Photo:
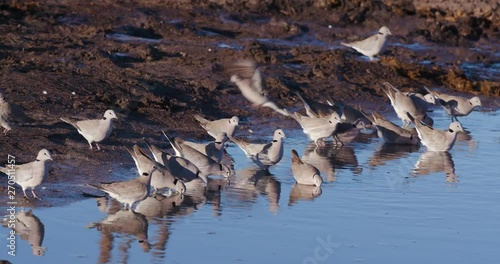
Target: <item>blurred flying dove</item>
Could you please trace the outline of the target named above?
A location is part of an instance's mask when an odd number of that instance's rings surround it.
[[[342,45],[353,48],[358,52],[370,58],[370,62],[374,60],[374,56],[379,54],[383,47],[386,41],[387,36],[392,34],[386,26],[382,26],[379,30],[377,34],[371,36],[365,39],[348,43],[344,42],[341,42],[341,46]]]
[[[41,149],[38,153],[36,160],[22,165],[8,164],[4,167],[0,167],[0,171],[8,175],[10,180],[11,176],[17,184],[21,186],[24,194],[24,197],[29,198],[26,194],[26,189],[31,189],[34,198],[40,199],[39,198],[34,191],[35,188],[40,185],[47,176],[48,172],[48,168],[45,161],[52,160],[50,152],[46,149]]]
[[[283,138],[285,138],[284,130],[280,129],[276,129],[274,133],[272,142],[265,144],[254,144],[232,138],[230,138],[239,148],[243,150],[247,157],[249,157],[260,168],[265,170],[272,166],[276,164],[282,159],[283,155]]]
[[[453,122],[449,125],[449,129],[446,131],[438,130],[426,125],[422,124],[416,120],[408,112],[408,116],[414,124],[417,131],[419,137],[423,145],[426,146],[429,151],[446,151],[450,150],[453,146],[457,137],[457,131],[464,131],[460,123],[458,122]]]
[[[227,71],[231,74],[231,82],[233,82],[237,85],[243,96],[255,106],[263,107],[267,107],[272,109],[277,112],[283,115],[288,116],[288,112],[283,109],[279,108],[275,103],[269,100],[262,86],[262,77],[260,71],[254,61],[246,60],[240,60],[235,62],[229,67]]]
[[[323,180],[318,169],[312,165],[304,162],[300,158],[296,150],[292,150],[292,159],[291,164],[292,172],[293,176],[297,182],[297,183],[306,185],[310,185],[321,186],[323,182]]]
[[[111,134],[113,127],[113,119],[117,119],[116,113],[112,110],[107,110],[104,114],[103,118],[101,119],[83,120],[79,121],[71,120],[68,118],[59,118],[64,122],[69,124],[76,128],[79,133],[87,140],[90,146],[90,149],[92,149],[92,143],[96,142],[97,149],[100,150],[98,143],[104,140]]]

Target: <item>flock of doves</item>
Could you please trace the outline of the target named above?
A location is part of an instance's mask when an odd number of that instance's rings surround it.
[[[306,115],[284,109],[269,99],[262,85],[263,80],[260,70],[254,62],[249,60],[238,60],[228,67],[232,82],[236,84],[244,97],[256,107],[268,107],[280,114],[292,118],[298,122],[307,136],[318,147],[324,144],[325,139],[332,137],[335,143],[342,145],[362,129],[375,128],[378,135],[385,143],[396,144],[417,145],[421,143],[430,151],[448,151],[453,147],[458,132],[464,130],[456,117],[466,116],[482,103],[478,97],[467,98],[440,93],[426,88],[428,94],[404,93],[385,81],[381,86],[398,116],[403,122],[402,127],[394,124],[375,111],[370,115],[345,103],[329,101],[323,103],[304,99],[299,92],[294,92],[305,105]],[[234,133],[239,123],[239,117],[234,117],[210,121],[199,115],[194,115],[200,124],[214,140],[208,143],[196,143],[177,138],[171,138],[164,134],[172,146],[173,152],[164,151],[145,140],[146,145],[152,154],[152,158],[136,144],[131,147],[124,144],[134,161],[140,176],[131,180],[87,185],[102,191],[123,204],[125,209],[132,209],[133,204],[148,198],[151,188],[155,190],[168,189],[182,194],[194,182],[208,184],[210,175],[229,177],[234,174],[232,161],[225,151],[227,141],[232,141],[261,169],[266,170],[279,162],[283,156],[283,139],[286,135],[282,129],[275,130],[272,142],[265,144],[253,144],[234,137]],[[39,186],[47,175],[46,161],[53,160],[48,149],[41,149],[38,154],[35,161],[13,167],[0,167],[0,171],[8,175],[15,174],[15,182],[21,186],[25,197],[27,189],[31,189],[34,198],[39,198],[33,190]],[[88,142],[91,150],[95,144],[100,151],[99,143],[107,138],[112,132],[113,122],[117,117],[113,110],[107,110],[102,119],[76,121],[68,118],[60,118],[75,128]],[[296,151],[292,149],[292,174],[298,184],[321,186],[323,181],[319,171],[316,167],[301,160]],[[374,35],[364,40],[342,44],[353,48],[373,60],[383,47],[387,36],[392,34],[385,25]],[[428,107],[433,104],[442,106],[452,119],[448,129],[443,131],[432,127],[434,121],[427,115]],[[15,109],[0,95],[0,124],[4,129],[4,135],[11,129],[10,120]]]

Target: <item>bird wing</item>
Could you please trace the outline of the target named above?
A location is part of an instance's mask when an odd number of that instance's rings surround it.
[[[94,134],[98,133],[99,129],[99,124],[101,120],[99,119],[90,119],[92,120],[87,120],[77,121],[76,124],[77,129],[88,134]]]
[[[359,41],[355,41],[350,43],[344,43],[346,44],[350,47],[357,49],[366,50],[373,48],[373,46],[377,45],[380,37],[379,36],[378,34],[374,35],[373,35],[365,39]]]

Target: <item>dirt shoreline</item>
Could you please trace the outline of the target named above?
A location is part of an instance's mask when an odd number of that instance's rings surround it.
[[[62,204],[57,198],[79,199],[82,183],[113,180],[129,172],[133,162],[124,149],[120,140],[133,144],[145,137],[166,148],[160,132],[164,129],[173,135],[198,140],[209,139],[191,115],[200,113],[212,119],[236,115],[246,120],[239,132],[242,137],[248,134],[248,129],[268,125],[271,130],[278,126],[287,129],[299,127],[296,123],[269,110],[252,108],[222,70],[225,63],[238,58],[252,58],[261,64],[270,96],[281,105],[289,109],[302,109],[290,91],[299,90],[307,97],[320,101],[326,96],[342,99],[351,104],[360,104],[368,111],[388,111],[388,101],[377,88],[381,82],[388,81],[404,90],[415,90],[427,86],[481,95],[486,108],[498,108],[494,101],[500,93],[500,78],[497,73],[499,29],[498,6],[459,13],[426,5],[414,5],[412,1],[347,1],[313,1],[315,5],[307,5],[308,1],[213,1],[141,1],[98,1],[56,1],[5,1],[1,3],[0,31],[5,38],[0,47],[1,91],[8,101],[21,106],[35,122],[14,129],[6,136],[0,136],[0,161],[6,160],[7,154],[15,155],[18,161],[32,161],[40,148],[48,148],[53,152],[55,160],[41,196],[55,198],[36,203],[41,206]],[[116,109],[120,119],[112,136],[102,144],[104,152],[89,151],[86,141],[71,127],[59,121],[59,117],[98,118],[109,108]],[[382,25],[387,25],[394,34],[378,63],[369,63],[358,54],[338,45],[341,40],[358,38],[369,35]],[[5,191],[6,180],[2,177],[0,191]],[[412,43],[421,43],[425,48],[413,48]],[[267,130],[252,129],[265,135]]]

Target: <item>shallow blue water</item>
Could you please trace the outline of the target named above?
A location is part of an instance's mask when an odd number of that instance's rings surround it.
[[[379,139],[363,134],[363,139],[349,144],[341,150],[329,148],[317,154],[309,151],[307,157],[319,164],[336,168],[335,173],[322,172],[325,183],[320,189],[295,187],[290,168],[291,148],[302,154],[309,144],[301,131],[286,131],[285,155],[282,161],[270,170],[272,175],[256,172],[252,164],[234,144],[227,147],[236,162],[237,176],[223,190],[170,198],[160,201],[154,200],[152,208],[164,211],[149,213],[163,217],[129,215],[127,227],[138,227],[134,235],[87,226],[107,218],[106,209],[114,213],[117,209],[96,206],[96,199],[90,198],[63,207],[45,208],[34,208],[33,213],[43,223],[45,230],[42,246],[47,248],[44,256],[34,256],[27,241],[17,237],[17,257],[7,256],[6,239],[8,229],[0,227],[0,258],[19,263],[121,263],[198,263],[203,261],[222,263],[422,263],[497,263],[500,253],[498,249],[500,233],[500,184],[497,163],[500,159],[500,120],[498,112],[474,112],[469,116],[461,119],[464,128],[470,132],[470,138],[458,141],[448,155],[428,155],[424,146],[417,149],[383,147]],[[450,119],[439,109],[432,113],[437,128],[446,129]],[[153,245],[149,252],[144,252],[137,240],[140,232],[148,234],[148,242]]]

